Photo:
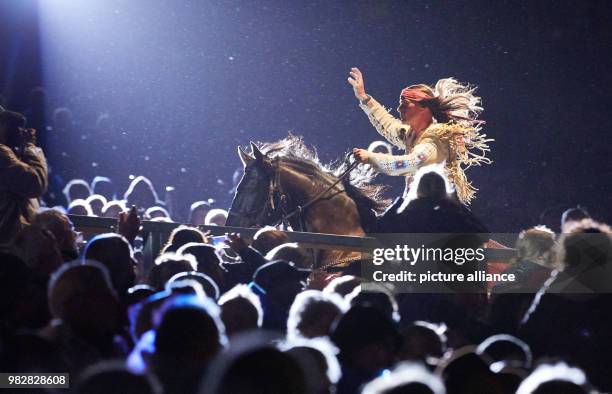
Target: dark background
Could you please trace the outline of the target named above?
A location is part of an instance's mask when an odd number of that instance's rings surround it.
[[[388,107],[395,108],[400,90],[408,84],[431,83],[448,76],[477,85],[483,100],[486,133],[497,140],[492,145],[493,165],[469,169],[468,176],[479,190],[473,209],[497,232],[512,232],[540,223],[557,226],[562,209],[581,203],[598,219],[608,221],[612,173],[610,141],[612,1],[305,1],[49,0],[1,0],[0,5],[0,92],[9,108],[32,113],[31,89],[44,85],[46,113],[44,142],[56,178],[109,176],[124,189],[131,174],[151,177],[161,195],[168,184],[177,188],[181,217],[192,201],[213,197],[219,207],[229,207],[233,171],[240,167],[235,146],[281,138],[290,130],[317,148],[323,161],[336,159],[353,147],[365,147],[378,136],[359,108],[346,79],[350,66],[359,66],[364,73],[367,91]],[[58,127],[52,116],[57,107],[69,107],[74,117],[68,126]],[[380,176],[378,182],[394,184],[391,195],[400,195],[404,180]]]

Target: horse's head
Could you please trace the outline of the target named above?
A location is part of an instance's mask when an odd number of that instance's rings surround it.
[[[261,152],[257,146],[251,142],[251,153],[245,152],[242,148],[238,147],[238,153],[244,167],[244,173],[239,183],[227,218],[226,225],[230,226],[245,227],[257,227],[269,224],[275,219],[275,213],[270,204],[272,182],[274,175],[274,171],[271,159]]]

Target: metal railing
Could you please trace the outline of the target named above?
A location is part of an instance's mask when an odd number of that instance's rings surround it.
[[[291,231],[285,231],[290,242],[296,242],[307,248],[331,250],[352,251],[368,251],[380,245],[375,237],[366,237]],[[157,222],[151,221],[142,221],[142,230],[146,253],[154,257],[158,255],[163,246],[167,241],[171,232],[183,224],[179,223]],[[68,215],[77,230],[89,235],[116,231],[117,219],[107,218],[73,215]],[[246,228],[226,226],[211,226],[201,225],[195,227],[214,236],[219,236],[228,233],[240,233],[245,240],[251,241],[254,235],[259,229],[255,228]],[[488,248],[485,254],[488,259],[500,262],[509,261],[515,254],[515,249],[496,249]]]

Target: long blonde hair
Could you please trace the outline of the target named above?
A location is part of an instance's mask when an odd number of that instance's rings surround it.
[[[484,122],[477,120],[478,117],[483,110],[481,103],[481,98],[475,95],[476,87],[467,84],[463,84],[451,77],[439,80],[433,87],[424,84],[412,85],[407,89],[412,89],[419,90],[426,93],[430,98],[421,100],[420,104],[428,108],[432,111],[432,116],[440,123],[446,123],[450,121],[463,122],[469,123],[475,127]]]

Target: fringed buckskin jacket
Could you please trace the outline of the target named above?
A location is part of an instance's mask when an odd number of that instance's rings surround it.
[[[407,155],[395,155],[379,153],[370,153],[370,164],[379,172],[390,175],[405,176],[408,189],[417,170],[424,166],[437,163],[445,163],[446,174],[456,190],[459,201],[468,205],[475,196],[476,188],[468,181],[464,171],[471,166],[491,163],[490,159],[484,156],[489,149],[487,143],[494,140],[487,139],[485,134],[481,134],[479,128],[464,122],[433,123],[427,128],[415,139],[410,125],[404,124],[398,119],[392,116],[383,106],[370,96],[369,100],[362,102],[360,106],[378,132],[388,141],[397,147],[406,151]],[[475,153],[474,150],[479,150],[480,154]]]

